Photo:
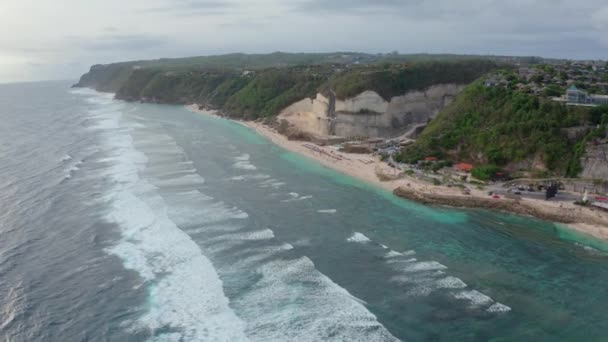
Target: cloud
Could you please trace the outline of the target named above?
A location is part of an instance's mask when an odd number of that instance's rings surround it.
[[[532,55],[569,58],[608,58],[608,4],[603,0],[293,0],[61,0],[70,11],[65,11],[51,1],[37,1],[35,7],[30,0],[0,0],[0,11],[4,16],[0,23],[0,30],[11,34],[0,35],[0,69],[37,68],[32,77],[55,78],[77,73],[78,67],[64,64],[68,60],[81,60],[84,69],[91,64],[130,60],[215,54],[231,52],[262,53],[273,51],[310,52],[355,51],[373,53],[397,50],[403,53],[443,53]],[[80,22],[75,30],[74,21]]]
[[[232,2],[212,0],[178,0],[156,7],[148,7],[137,10],[138,12],[143,13],[169,14],[181,16],[216,16],[232,12],[237,10],[239,6]]]
[[[66,37],[68,41],[86,50],[124,51],[136,51],[154,49],[162,47],[169,44],[170,40],[159,36],[140,34],[125,34],[117,33],[115,34],[107,34],[99,36],[92,36],[88,37],[82,36],[70,36]]]
[[[305,0],[292,7],[295,12],[308,13],[315,12],[335,15],[374,16],[390,16],[426,19],[439,17],[447,15],[453,16],[470,15],[482,9],[484,6],[472,6],[456,1],[450,1],[438,0],[434,1],[422,0],[336,0],[329,1],[318,0]],[[472,2],[486,2],[495,0],[478,0]]]

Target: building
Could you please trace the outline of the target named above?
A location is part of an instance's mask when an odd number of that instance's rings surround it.
[[[608,105],[608,95],[601,95],[589,94],[586,92],[578,89],[575,85],[571,85],[567,90],[565,95],[560,99],[570,105],[586,105],[591,106],[604,105]]]
[[[566,93],[566,97],[567,103],[579,104],[583,104],[587,103],[588,97],[587,93],[578,89],[575,85],[571,85],[567,90]]]
[[[453,166],[458,171],[467,173],[472,171],[474,167],[472,164],[464,163],[459,163]]]

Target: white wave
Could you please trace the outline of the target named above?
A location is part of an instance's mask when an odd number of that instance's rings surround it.
[[[285,202],[285,203],[289,202],[300,201],[312,198],[313,197],[309,195],[305,196],[300,196],[300,194],[293,192],[291,192],[287,194],[291,197],[288,199],[283,200],[280,202]]]
[[[441,279],[437,281],[438,288],[455,289],[459,289],[466,288],[467,284],[462,281],[461,279],[451,276],[447,276],[447,277]]]
[[[262,180],[270,178],[272,176],[265,174],[255,174],[251,175],[245,175],[235,176],[228,179],[235,181],[254,180]]]
[[[184,233],[175,226],[162,212],[162,198],[153,196],[145,201],[140,199],[130,190],[117,193],[114,197],[114,209],[109,218],[123,227],[123,240],[109,251],[124,260],[125,267],[136,271],[149,282],[149,309],[139,322],[159,335],[158,340],[173,340],[175,336],[182,340],[216,340],[221,341],[246,340],[243,330],[244,324],[229,308],[227,299],[223,293],[222,283],[209,260],[202,255],[198,246]],[[176,328],[181,332],[177,335],[163,336],[162,331],[168,327]],[[150,194],[145,183],[139,183],[134,190]],[[197,318],[205,317],[204,321]]]
[[[371,242],[371,241],[368,237],[361,233],[357,232],[355,232],[352,236],[347,239],[348,242],[361,243],[367,243]]]
[[[250,162],[250,155],[248,154],[243,154],[243,155],[233,158],[235,159],[235,163],[233,165],[234,168],[245,170],[254,170],[258,169]]]
[[[260,230],[256,231],[239,233],[233,234],[228,234],[209,240],[214,242],[223,240],[244,241],[256,241],[273,239],[275,237],[273,231],[269,229]]]
[[[178,177],[171,178],[167,179],[156,179],[150,180],[154,185],[160,188],[167,187],[175,187],[198,186],[204,184],[205,182],[204,178],[199,175],[195,173],[193,174],[188,174]]]
[[[261,188],[267,188],[271,187],[277,189],[285,185],[286,185],[286,183],[278,181],[278,180],[271,178],[264,180],[263,181],[258,183],[258,186]]]
[[[447,269],[447,267],[435,261],[424,261],[422,262],[416,262],[410,265],[406,266],[403,270],[406,272],[410,272],[431,271],[436,271],[443,270]]]
[[[71,179],[75,173],[76,172],[80,170],[80,166],[84,163],[83,162],[82,160],[72,164],[66,171],[65,169],[64,180],[66,180]]]
[[[249,339],[257,341],[315,341],[328,340],[351,341],[397,341],[359,299],[351,295],[317,270],[307,257],[285,261],[282,254],[292,249],[293,245],[277,242],[271,229],[238,233],[230,232],[232,228],[242,229],[245,224],[238,221],[247,218],[247,214],[191,189],[159,188],[146,178],[146,166],[161,167],[157,157],[166,162],[170,156],[154,156],[154,160],[134,150],[132,144],[131,131],[122,129],[114,122],[101,118],[107,121],[101,129],[117,133],[107,136],[106,144],[113,146],[107,159],[112,165],[108,173],[114,181],[115,186],[107,197],[114,206],[108,219],[119,224],[123,238],[109,252],[120,257],[127,268],[137,271],[146,281],[145,285],[149,291],[148,312],[137,320],[138,327],[150,329],[153,340],[208,341],[240,341]],[[202,254],[200,248],[187,233],[199,229],[215,232],[199,240],[207,254],[234,243],[246,242],[241,248],[229,252],[244,252],[241,260],[225,268],[222,272],[254,273],[256,282],[229,302],[223,291],[223,285],[211,262]],[[184,232],[181,226],[193,228]],[[238,317],[231,309],[237,310]]]
[[[454,294],[454,298],[468,300],[471,304],[471,305],[476,307],[481,306],[489,305],[494,302],[491,298],[476,290],[471,290],[469,291],[464,291]]]
[[[239,156],[234,158],[235,160],[240,161],[249,161],[250,159],[250,155],[246,153],[244,154],[243,154]]]
[[[350,294],[316,269],[312,261],[306,257],[293,260],[277,260],[271,261],[258,268],[256,272],[261,278],[250,290],[239,296],[233,303],[241,315],[248,323],[246,332],[253,341],[299,341],[303,342],[314,341],[397,341],[365,306],[363,302]]]
[[[120,113],[108,113],[102,124],[95,127],[105,131],[105,143],[108,148],[106,152],[111,156],[105,159],[113,164],[107,169],[115,184],[106,197],[112,205],[112,210],[106,219],[119,225],[121,229],[122,239],[107,251],[121,258],[124,267],[136,271],[146,282],[148,290],[148,310],[137,322],[137,327],[151,329],[154,340],[246,341],[245,325],[231,310],[220,279],[211,263],[201,252],[200,248],[168,218],[165,202],[157,192],[157,188],[145,180],[139,178],[139,174],[145,167],[147,158],[132,147],[132,139],[126,131],[119,128]],[[106,101],[92,101],[105,105]]]
[[[403,256],[403,254],[399,252],[392,250],[391,250],[384,256],[387,258],[392,258],[400,256]]]
[[[490,313],[503,313],[511,311],[511,308],[503,304],[496,302],[488,296],[476,290],[472,290],[468,291],[464,291],[458,292],[454,294],[454,298],[463,300],[467,300],[470,304],[470,308],[477,309],[487,306],[486,311]]]
[[[416,254],[416,252],[411,250],[403,252],[399,252],[392,250],[390,250],[384,257],[388,259],[393,258],[409,256],[412,256]],[[381,246],[385,249],[387,249],[389,248],[383,245]],[[407,260],[412,260],[410,259],[409,259]]]
[[[233,256],[238,257],[238,261],[230,266],[232,270],[236,273],[241,273],[241,269],[254,267],[258,265],[262,262],[273,257],[275,257],[280,253],[292,250],[294,247],[290,244],[284,243],[280,245],[276,245],[266,246],[261,248],[251,249],[244,249],[239,253],[232,253]]]
[[[257,167],[252,164],[248,162],[245,162],[241,161],[233,164],[234,167],[238,169],[247,170],[257,170]]]
[[[511,311],[511,308],[503,304],[499,303],[495,303],[488,308],[487,311],[491,313],[503,313]]]
[[[337,211],[336,209],[325,209],[321,210],[317,210],[318,213],[330,214],[334,214],[338,212]]]
[[[204,233],[223,232],[225,233],[239,231],[245,228],[241,225],[237,225],[230,223],[231,224],[216,224],[206,225],[202,227],[198,227],[186,228],[187,229],[181,228],[185,231],[190,235],[192,235]]]
[[[488,296],[474,289],[467,289],[468,285],[460,279],[446,274],[448,267],[436,261],[420,261],[415,258],[407,258],[410,256],[415,255],[415,251],[407,251],[402,253],[391,250],[385,256],[387,264],[391,265],[398,274],[389,279],[393,282],[404,285],[407,296],[427,296],[436,291],[446,291],[451,294],[454,298],[468,302],[471,309],[484,309],[490,313],[501,313],[511,310],[507,306],[496,302]]]
[[[72,159],[72,156],[68,154],[67,154],[61,158],[61,161],[64,162],[68,161]]]

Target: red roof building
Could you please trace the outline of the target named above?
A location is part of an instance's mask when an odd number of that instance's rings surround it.
[[[425,161],[438,161],[438,158],[436,157],[427,157],[426,156]]]
[[[464,163],[459,163],[455,165],[455,168],[459,171],[466,172],[470,172],[474,167],[472,164]]]

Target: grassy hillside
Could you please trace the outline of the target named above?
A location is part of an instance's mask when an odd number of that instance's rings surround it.
[[[306,65],[368,63],[372,63],[381,58],[373,55],[358,53],[287,53],[278,52],[269,54],[248,54],[238,53],[223,55],[180,58],[166,58],[155,60],[144,60],[93,66],[90,71],[82,76],[76,86],[91,87],[101,91],[118,91],[125,81],[138,69],[153,69],[157,71],[185,72],[199,70],[219,69],[239,71],[248,70],[260,70],[270,68],[283,68]]]
[[[237,116],[249,119],[254,119],[260,117],[266,117],[278,114],[282,109],[297,101],[309,97],[313,97],[316,93],[318,87],[327,80],[326,76],[301,70],[279,70],[275,69],[265,71],[254,77],[252,81],[233,95],[229,97],[224,106],[224,110],[231,115]]]
[[[591,110],[586,107],[567,106],[550,100],[527,94],[505,87],[487,87],[479,81],[469,86],[452,104],[444,109],[436,119],[432,121],[414,146],[401,153],[399,159],[408,163],[429,156],[437,156],[459,161],[467,161],[478,165],[482,164],[503,166],[534,157],[540,157],[547,169],[557,174],[575,176],[580,172],[580,159],[587,141],[605,132],[605,127],[594,129],[577,137],[568,136],[568,130],[572,128],[606,124],[608,120],[602,113],[607,109],[600,106]]]
[[[297,66],[318,65],[362,65],[378,65],[384,63],[398,64],[403,63],[463,61],[470,60],[482,60],[497,62],[528,64],[542,63],[542,59],[535,57],[519,57],[485,56],[442,54],[368,54],[352,52],[314,53],[290,53],[276,52],[269,54],[250,54],[236,53],[223,55],[180,58],[166,58],[154,60],[145,60],[125,62],[93,66],[90,71],[82,76],[76,86],[89,87],[102,91],[116,92],[132,74],[135,70],[143,68],[178,72],[207,69],[258,70],[273,68],[285,68]]]
[[[328,80],[330,68],[317,66],[302,68],[296,67],[279,69],[275,68],[246,73],[238,72],[234,70],[176,71],[165,71],[161,69],[151,68],[135,70],[129,78],[116,94],[116,98],[132,101],[139,100],[147,102],[183,104],[190,103],[197,103],[222,110],[229,115],[236,117],[253,119],[275,115],[282,109],[295,102],[307,97],[313,97],[320,85]]]
[[[277,115],[282,109],[299,100],[312,97],[319,91],[326,92],[333,88],[340,97],[354,96],[365,90],[373,90],[381,94],[389,101],[392,96],[401,95],[412,90],[421,90],[435,84],[446,83],[466,84],[488,71],[496,68],[495,62],[476,60],[467,61],[431,62],[388,64],[369,66],[346,67],[342,65],[326,64],[252,70],[202,68],[169,70],[159,67],[135,68],[116,94],[117,98],[126,100],[176,104],[197,103],[222,110],[229,116],[252,119]]]
[[[353,68],[334,77],[325,86],[334,90],[338,98],[343,99],[355,96],[366,90],[374,90],[389,102],[392,97],[404,94],[409,91],[425,89],[435,84],[448,83],[466,84],[470,83],[489,71],[496,69],[496,63],[489,60],[469,59],[470,60],[450,61],[446,62],[428,61],[405,64],[393,64],[387,63],[380,65],[368,66]]]

